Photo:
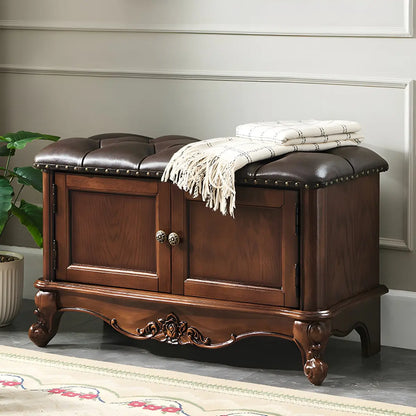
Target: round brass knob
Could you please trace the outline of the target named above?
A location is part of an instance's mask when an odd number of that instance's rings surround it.
[[[158,230],[156,233],[155,237],[156,239],[159,243],[162,243],[166,242],[167,238],[167,237],[166,233],[162,230]]]
[[[179,244],[180,242],[180,238],[177,233],[173,232],[171,233],[170,233],[168,237],[168,241],[171,246],[175,246]]]

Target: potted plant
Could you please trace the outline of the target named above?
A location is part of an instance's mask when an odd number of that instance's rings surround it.
[[[57,141],[60,137],[24,131],[15,132],[0,136],[0,155],[5,157],[5,165],[0,167],[0,236],[11,216],[16,216],[28,230],[39,247],[43,247],[42,222],[42,207],[28,202],[20,197],[25,186],[29,186],[42,193],[42,173],[30,166],[10,168],[11,159],[17,150],[23,149],[28,144],[36,140],[44,140]],[[21,254],[4,251],[0,251],[0,326],[8,325],[16,315],[21,305],[23,286],[23,258]]]

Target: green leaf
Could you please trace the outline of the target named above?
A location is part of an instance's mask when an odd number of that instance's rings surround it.
[[[30,166],[25,167],[20,167],[14,168],[14,172],[16,175],[19,183],[26,185],[30,185],[40,192],[42,192],[42,173],[41,171]]]
[[[47,135],[40,133],[36,133],[24,131],[20,131],[15,133],[9,133],[4,136],[4,140],[8,142],[7,148],[12,149],[22,149],[29,143],[36,140],[44,140],[55,141],[60,140],[58,136]]]
[[[9,216],[9,212],[12,206],[12,197],[14,192],[12,187],[9,183],[7,179],[3,177],[0,177],[0,235],[4,228],[4,227],[8,220]]]
[[[42,229],[43,225],[43,212],[42,207],[37,206],[22,200],[19,207],[13,204],[12,207],[12,212],[28,230],[31,234],[36,243],[40,247],[44,246],[43,245]]]

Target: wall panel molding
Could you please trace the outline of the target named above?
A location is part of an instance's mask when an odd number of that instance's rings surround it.
[[[59,25],[48,23],[35,24],[28,22],[20,22],[0,21],[0,29],[5,30],[25,30],[48,31],[89,32],[99,32],[128,33],[169,34],[213,35],[256,36],[288,36],[311,37],[358,37],[381,38],[404,38],[413,37],[413,20],[408,20],[404,19],[403,26],[398,28],[373,27],[347,28],[339,28],[335,27],[329,28],[325,31],[318,31],[312,27],[292,28],[281,28],[280,30],[266,31],[259,29],[246,30],[237,27],[229,29],[222,29],[218,27],[212,27],[208,28],[198,27],[171,26],[167,27],[147,26],[143,25],[126,27],[85,25],[81,26],[73,25]]]
[[[381,248],[389,249],[393,249],[403,251],[411,251],[411,249],[407,243],[403,240],[395,239],[380,237],[379,241],[380,247]]]
[[[12,73],[17,74],[40,75],[73,76],[94,77],[129,78],[179,80],[225,81],[232,82],[260,82],[314,84],[338,85],[368,87],[401,89],[406,91],[412,81],[407,79],[368,77],[355,77],[347,78],[332,76],[314,76],[306,74],[288,74],[271,72],[211,71],[207,72],[201,71],[172,71],[166,72],[156,71],[148,72],[137,70],[124,70],[77,68],[51,67],[27,66],[19,66],[0,64],[0,73]]]
[[[67,31],[86,32],[146,33],[161,34],[186,34],[260,36],[294,36],[317,37],[390,37],[394,38],[407,37],[413,37],[413,13],[413,0],[403,0],[402,21],[400,26],[387,26],[389,25],[352,27],[339,25],[329,26],[324,25],[308,26],[297,26],[289,22],[286,27],[278,22],[276,28],[262,27],[259,23],[248,29],[246,24],[216,24],[212,23],[200,24],[145,24],[141,23],[133,24],[98,24],[93,22],[81,24],[77,23],[54,21],[12,20],[0,20],[0,29],[7,30]]]
[[[151,72],[131,71],[64,68],[52,67],[37,67],[0,65],[0,74],[18,74],[36,76],[102,77],[117,78],[176,80],[186,81],[195,80],[200,81],[262,83],[283,83],[310,84],[375,88],[397,89],[403,91],[405,173],[404,177],[405,201],[403,209],[405,222],[403,238],[380,237],[380,247],[390,249],[411,251],[414,247],[414,151],[413,93],[414,85],[413,80],[403,79],[320,77],[308,75],[297,75],[261,73],[225,72],[202,72],[198,71],[178,72]]]
[[[406,139],[405,141],[406,149],[405,147],[406,162],[408,169],[407,174],[408,174],[406,187],[407,193],[406,197],[407,199],[407,231],[406,233],[407,237],[405,242],[408,250],[413,252],[414,248],[414,233],[415,221],[414,223],[415,208],[414,204],[415,200],[415,183],[414,176],[415,172],[414,167],[415,160],[414,129],[414,81],[410,80],[404,90],[405,108],[405,118],[404,122],[405,126],[405,135]]]

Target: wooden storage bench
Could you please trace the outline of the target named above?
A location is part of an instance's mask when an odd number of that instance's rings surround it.
[[[378,352],[380,347],[380,296],[388,290],[379,283],[378,237],[379,221],[379,172],[387,169],[387,162],[365,147],[341,147],[324,152],[294,153],[249,165],[237,172],[237,206],[234,219],[208,209],[202,201],[192,198],[170,183],[162,183],[159,178],[171,156],[182,146],[197,139],[181,136],[167,136],[155,139],[131,134],[106,134],[87,138],[72,138],[53,143],[36,156],[35,166],[44,170],[44,276],[36,282],[37,322],[30,327],[29,334],[34,343],[44,347],[57,332],[60,316],[65,311],[82,311],[97,316],[126,336],[137,339],[153,339],[174,344],[192,344],[205,348],[220,348],[250,336],[269,335],[293,340],[300,349],[307,377],[313,384],[321,384],[328,372],[323,353],[330,335],[344,336],[355,328],[361,336],[363,354],[368,355]]]

